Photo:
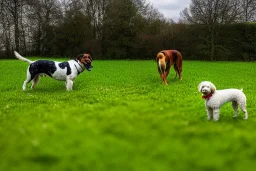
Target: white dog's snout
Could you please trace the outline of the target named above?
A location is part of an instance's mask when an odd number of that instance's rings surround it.
[[[209,89],[207,88],[202,88],[201,91],[203,93],[209,92]]]

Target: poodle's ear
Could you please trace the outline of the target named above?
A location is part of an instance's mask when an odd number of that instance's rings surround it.
[[[213,94],[216,90],[216,88],[214,84],[210,83],[211,94],[212,92]]]
[[[198,90],[200,93],[202,88],[202,84],[201,82],[198,86]]]

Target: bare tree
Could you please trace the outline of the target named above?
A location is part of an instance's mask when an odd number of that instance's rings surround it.
[[[56,25],[57,21],[57,19],[62,16],[61,15],[60,5],[57,0],[27,0],[28,3],[30,7],[30,11],[28,12],[27,17],[30,20],[31,24],[31,30],[33,30],[35,42],[36,52],[38,54],[43,54],[48,53],[44,51],[47,51],[46,46],[48,42],[47,36],[50,26]]]
[[[101,39],[102,35],[102,29],[104,17],[105,12],[107,4],[109,3],[109,0],[82,0],[82,2],[84,6],[84,12],[89,16],[92,23],[93,37],[96,39]]]
[[[243,22],[247,22],[254,21],[256,20],[256,0],[239,0],[242,2],[240,3],[241,9],[241,18]]]
[[[202,24],[207,26],[209,33],[209,38],[207,39],[203,38],[207,43],[209,46],[209,52],[210,60],[214,60],[215,59],[216,49],[216,28],[218,25],[222,25],[234,23],[238,19],[239,13],[239,1],[235,0],[192,0],[189,8],[185,8],[181,13],[182,18],[189,23],[194,24]]]
[[[14,25],[14,33],[15,45],[15,49],[18,50],[20,49],[20,31],[19,27],[20,21],[22,10],[22,8],[24,4],[24,0],[3,0],[2,4],[4,9],[7,14],[8,17],[11,17],[12,21],[12,22]]]
[[[1,1],[0,6],[0,19],[1,17],[0,24],[0,52],[2,53],[6,52],[5,53],[6,56],[10,56],[9,51],[10,53],[11,45],[11,19],[7,12],[6,12],[7,10],[4,5],[4,3],[5,2]],[[2,55],[1,53],[0,55]]]

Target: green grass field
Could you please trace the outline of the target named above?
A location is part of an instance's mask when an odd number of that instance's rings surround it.
[[[64,82],[57,81],[48,77],[42,78],[36,89],[23,92],[21,88],[26,76],[27,63],[16,60],[0,60],[0,71],[1,75],[0,88],[0,171],[29,171],[46,170],[71,171],[75,170],[102,171],[106,170],[113,171],[135,171],[204,170],[208,171],[223,170],[227,171],[254,170],[256,166],[256,120],[255,116],[256,110],[256,93],[255,82],[256,63],[230,62],[215,62],[183,61],[183,81],[173,79],[175,75],[172,67],[168,80],[169,86],[163,85],[158,74],[155,61],[93,61],[94,69],[90,72],[85,72],[78,76],[74,84],[73,91],[66,91]],[[222,107],[219,122],[207,121],[205,106],[197,87],[200,82],[205,80],[212,81],[218,89],[233,88],[242,88],[247,96],[247,108],[249,115],[249,120],[243,120],[243,113],[239,109],[239,118],[233,118],[233,110],[230,103]]]

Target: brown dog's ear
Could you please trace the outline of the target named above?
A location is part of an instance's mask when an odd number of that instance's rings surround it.
[[[216,90],[216,88],[214,84],[210,83],[211,94],[212,92],[213,94]]]
[[[92,56],[89,52],[89,58],[92,62]]]
[[[156,56],[156,62],[160,61],[159,60],[159,52]]]
[[[77,60],[81,60],[81,59],[83,56],[83,54],[79,54],[76,58]]]
[[[165,58],[165,54],[163,52],[159,52],[157,55],[156,60],[158,60],[164,58]]]

